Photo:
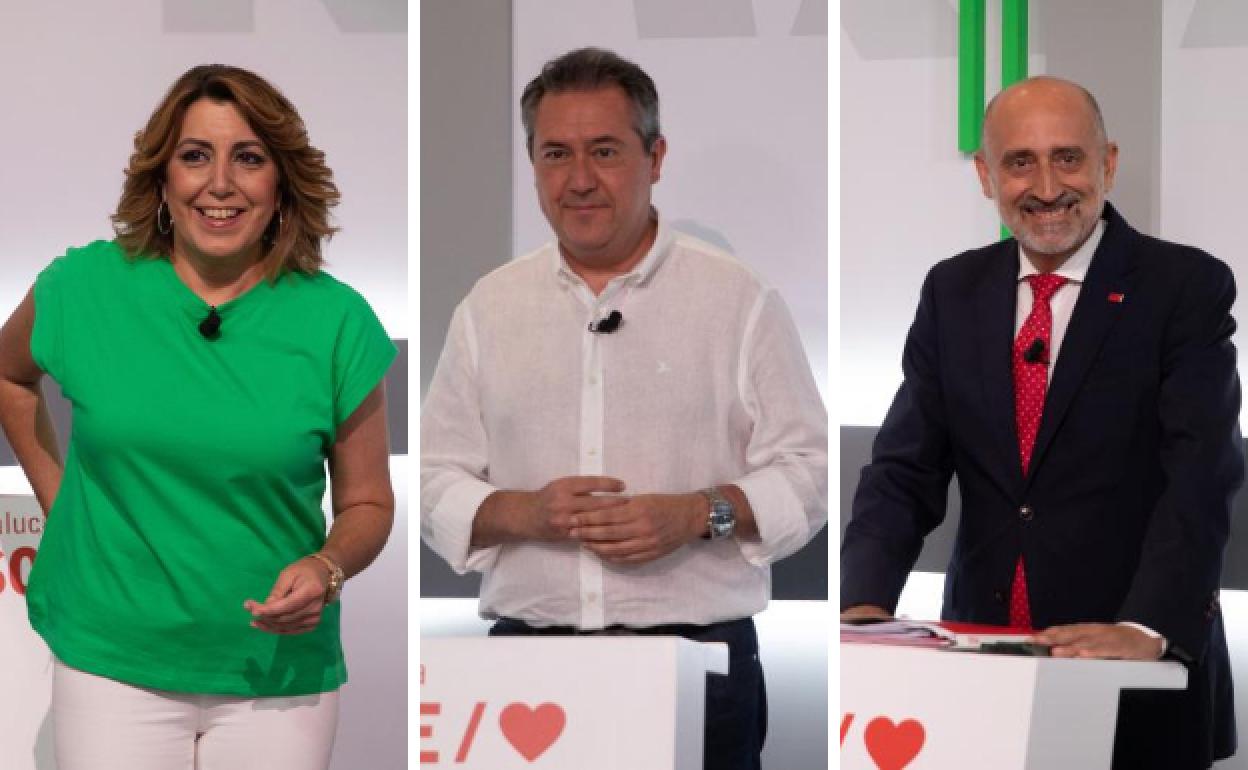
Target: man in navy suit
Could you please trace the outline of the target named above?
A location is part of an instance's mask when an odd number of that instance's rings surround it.
[[[1114,768],[1201,768],[1234,753],[1236,743],[1229,661],[1217,594],[1232,497],[1242,480],[1244,462],[1238,424],[1240,396],[1229,311],[1235,296],[1233,277],[1225,264],[1195,249],[1138,234],[1106,201],[1119,159],[1091,93],[1068,81],[1038,76],[1006,89],[989,104],[976,166],[985,196],[993,200],[1013,238],[942,261],[927,276],[903,355],[904,379],[873,446],[872,461],[863,471],[841,550],[843,618],[890,615],[927,534],[943,520],[950,477],[957,476],[962,502],[961,518],[945,582],[944,619],[1042,629],[1035,636],[1058,656],[1153,660],[1169,656],[1190,666],[1187,690],[1123,695],[1114,752]]]

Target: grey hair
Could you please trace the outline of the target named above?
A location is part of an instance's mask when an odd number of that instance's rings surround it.
[[[532,159],[536,113],[541,100],[548,93],[588,90],[617,86],[625,92],[633,106],[633,126],[648,154],[661,134],[659,116],[659,97],[653,81],[638,65],[607,50],[589,47],[571,51],[547,62],[539,73],[525,88],[520,99],[521,117],[526,136],[526,149]]]
[[[1038,82],[1044,82],[1071,87],[1075,89],[1084,97],[1093,117],[1093,126],[1099,144],[1103,146],[1109,141],[1102,112],[1098,102],[1089,90],[1077,83],[1065,79],[1047,75],[1037,75],[1018,82],[1000,91],[991,98],[985,109],[981,129],[980,147],[981,151],[986,144],[988,119],[995,105],[1002,95],[1017,87]]]

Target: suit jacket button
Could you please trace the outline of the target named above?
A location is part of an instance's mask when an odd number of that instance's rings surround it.
[[[1004,603],[1005,599],[1005,593],[1002,591],[995,591],[993,594],[993,599],[998,603]]]
[[[1022,505],[1019,510],[1019,518],[1023,521],[1031,521],[1034,517],[1034,509],[1029,505]]]

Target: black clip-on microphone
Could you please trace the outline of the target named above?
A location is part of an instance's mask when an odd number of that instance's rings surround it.
[[[1045,344],[1042,338],[1036,338],[1028,347],[1024,352],[1022,357],[1025,362],[1033,364],[1038,363],[1048,365],[1049,361],[1045,355]]]
[[[202,336],[207,339],[214,339],[218,337],[222,320],[217,311],[215,306],[210,306],[209,314],[198,324],[198,329]]]
[[[591,333],[608,334],[615,332],[621,325],[623,318],[622,313],[617,310],[613,310],[606,318],[589,324],[588,329]]]

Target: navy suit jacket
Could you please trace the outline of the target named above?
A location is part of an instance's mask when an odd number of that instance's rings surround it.
[[[864,468],[842,545],[841,607],[872,603],[892,610],[927,534],[944,519],[949,480],[956,476],[963,505],[947,575],[942,615],[945,619],[1005,625],[1015,561],[1025,558],[1033,624],[1038,628],[1077,622],[1135,621],[1162,633],[1191,668],[1188,691],[1165,698],[1123,697],[1115,767],[1207,767],[1213,758],[1233,754],[1235,743],[1229,663],[1217,595],[1232,498],[1245,473],[1238,423],[1240,396],[1229,311],[1235,296],[1234,279],[1225,264],[1198,250],[1140,235],[1107,203],[1106,229],[1089,268],[1056,361],[1028,474],[1021,471],[1015,427],[1011,359],[1020,254],[1012,238],[944,261],[928,274],[903,355],[904,381],[874,442],[871,465]]]

